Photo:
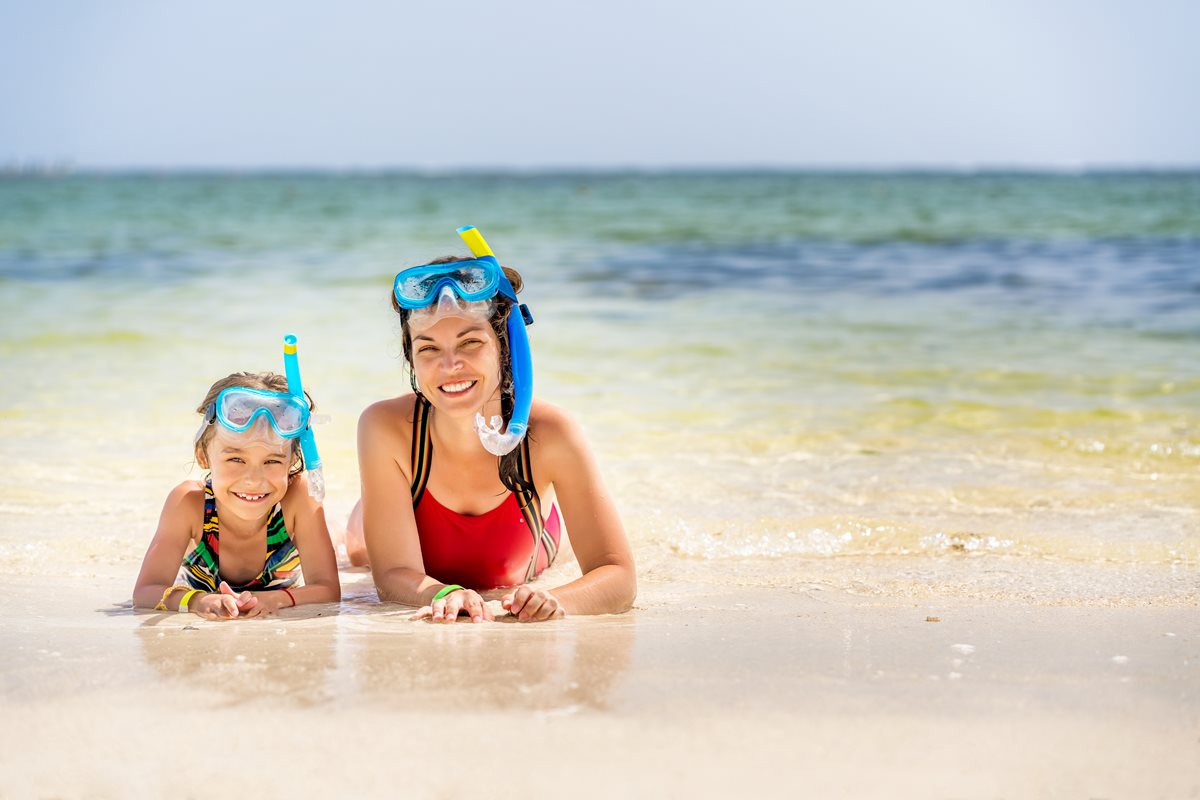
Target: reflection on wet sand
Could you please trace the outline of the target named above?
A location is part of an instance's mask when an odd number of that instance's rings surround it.
[[[413,610],[392,605],[373,604],[362,611],[298,619],[282,616],[265,620],[205,622],[152,614],[135,630],[146,665],[163,677],[209,688],[230,705],[275,698],[306,706],[330,704],[438,711],[523,709],[540,710],[609,709],[614,689],[630,665],[637,621],[632,615],[568,620],[532,625],[505,622],[448,625],[408,620]]]
[[[619,680],[629,667],[635,636],[635,618],[628,616],[568,620],[532,625],[495,623],[478,625],[406,622],[399,630],[385,623],[374,626],[372,617],[345,640],[349,666],[347,679],[364,701],[409,710],[465,710],[478,711],[512,709],[555,710],[608,709]],[[343,618],[343,633],[349,633],[351,619]]]
[[[214,622],[189,621],[181,626],[176,620],[155,615],[135,630],[145,662],[161,676],[211,688],[224,696],[229,704],[277,697],[305,707],[326,702],[334,693],[331,686],[338,679],[334,616],[306,620],[278,617],[261,620]]]

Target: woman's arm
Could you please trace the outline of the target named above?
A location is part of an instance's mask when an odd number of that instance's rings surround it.
[[[581,577],[550,592],[564,612],[570,614],[616,613],[629,610],[636,596],[636,575],[632,553],[623,526],[611,497],[608,493],[590,447],[579,425],[564,412],[547,404],[539,404],[541,412],[538,416],[534,444],[538,454],[535,476],[541,471],[552,482],[566,525],[568,535],[582,572]],[[542,619],[539,608],[526,607],[537,603],[536,590],[520,587],[503,600],[504,605],[523,619]]]
[[[411,496],[408,459],[411,444],[404,432],[411,430],[412,398],[405,397],[376,403],[365,410],[360,418],[358,429],[358,452],[362,489],[363,532],[370,565],[380,599],[419,607],[428,606],[443,584],[425,574]]]

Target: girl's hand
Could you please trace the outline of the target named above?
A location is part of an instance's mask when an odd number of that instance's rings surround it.
[[[235,596],[227,594],[215,593],[208,593],[194,597],[189,604],[188,611],[209,620],[223,620],[238,617],[239,612]]]
[[[226,581],[222,581],[219,586],[219,594],[234,597],[239,614],[244,614],[255,606],[258,601],[254,593],[250,591],[246,591],[239,593],[233,591]]]
[[[250,607],[242,612],[244,617],[249,618],[272,615],[280,609],[292,606],[292,600],[285,591],[277,590],[271,590],[257,593],[245,592],[244,594],[251,595],[255,603]]]
[[[459,589],[433,602],[431,606],[425,606],[412,616],[412,620],[429,619],[434,622],[452,623],[457,620],[460,612],[465,612],[473,623],[494,620],[494,614],[476,591],[465,589]]]
[[[541,621],[564,618],[565,613],[556,597],[544,589],[534,589],[526,585],[521,585],[502,599],[501,605],[520,621],[524,622],[533,621]]]

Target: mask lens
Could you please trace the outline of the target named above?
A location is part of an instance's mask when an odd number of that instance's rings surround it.
[[[249,395],[232,393],[225,395],[222,410],[224,418],[232,425],[240,427],[249,423],[255,412],[261,405],[261,401],[257,398]]]
[[[485,289],[489,285],[488,273],[480,267],[471,267],[455,271],[451,277],[464,294],[470,294],[477,293]]]

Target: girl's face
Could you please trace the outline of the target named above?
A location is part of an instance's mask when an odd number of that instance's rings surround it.
[[[213,492],[223,511],[248,520],[256,520],[269,513],[276,503],[282,500],[288,489],[288,471],[293,462],[292,442],[276,437],[265,420],[260,419],[247,431],[240,433],[229,431],[218,424],[206,450],[207,465],[211,472]]]
[[[499,343],[489,322],[461,317],[444,317],[431,326],[412,330],[412,363],[421,391],[438,409],[451,413],[473,414],[483,409],[490,400],[499,396]]]

